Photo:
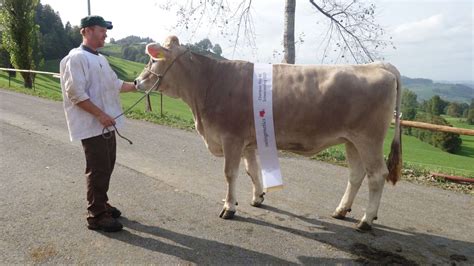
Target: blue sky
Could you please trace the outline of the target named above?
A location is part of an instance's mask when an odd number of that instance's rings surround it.
[[[396,49],[388,48],[383,51],[384,58],[398,67],[402,75],[448,81],[474,81],[473,55],[474,51],[473,21],[474,5],[472,0],[373,0],[377,6],[377,20],[385,29],[388,35],[392,36]],[[175,11],[164,11],[161,7],[167,0],[90,0],[92,14],[98,14],[113,22],[115,28],[108,32],[109,37],[118,39],[131,35],[150,37],[159,42],[163,41],[166,36],[173,34],[178,36],[182,43],[195,42],[207,37],[214,43],[219,43],[223,49],[223,56],[232,59],[238,59],[256,62],[266,62],[277,63],[281,62],[282,56],[274,56],[274,51],[282,51],[284,0],[265,0],[253,1],[252,16],[254,20],[256,36],[255,42],[257,50],[253,50],[244,43],[239,43],[233,56],[233,43],[218,33],[217,28],[202,26],[195,32],[174,29],[176,22]],[[296,10],[296,35],[304,34],[304,43],[296,45],[296,64],[320,64],[322,51],[320,44],[326,29],[326,19],[316,13],[308,1],[298,0]],[[77,26],[81,18],[87,14],[87,0],[41,0],[41,4],[48,4],[59,13],[64,23],[68,21]]]

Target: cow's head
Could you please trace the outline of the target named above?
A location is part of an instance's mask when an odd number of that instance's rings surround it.
[[[163,46],[157,43],[151,43],[146,46],[145,52],[150,56],[150,60],[140,75],[135,81],[138,91],[145,91],[151,89],[160,91],[171,97],[180,97],[177,88],[180,85],[175,82],[179,80],[180,72],[176,61],[188,50],[184,47],[180,46],[178,38],[175,36],[170,36],[165,41]],[[162,81],[158,82],[159,78]]]

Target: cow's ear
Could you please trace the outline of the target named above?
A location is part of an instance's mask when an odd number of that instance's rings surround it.
[[[163,47],[156,43],[151,43],[146,46],[146,53],[152,57],[154,59],[166,59],[170,57],[171,56],[171,52],[167,49]]]

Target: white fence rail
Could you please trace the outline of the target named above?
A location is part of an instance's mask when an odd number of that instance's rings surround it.
[[[5,71],[18,72],[22,72],[33,73],[42,74],[51,75],[56,78],[60,78],[60,74],[59,73],[51,72],[42,71],[30,70],[15,69],[9,68],[0,68],[0,70]]]

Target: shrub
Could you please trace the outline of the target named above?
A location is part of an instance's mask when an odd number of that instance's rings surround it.
[[[419,139],[445,151],[450,153],[454,153],[458,151],[461,147],[462,141],[459,134],[442,132],[433,131],[413,128],[411,134]],[[452,126],[442,117],[425,113],[418,113],[415,119],[417,121],[435,124],[439,125]]]

